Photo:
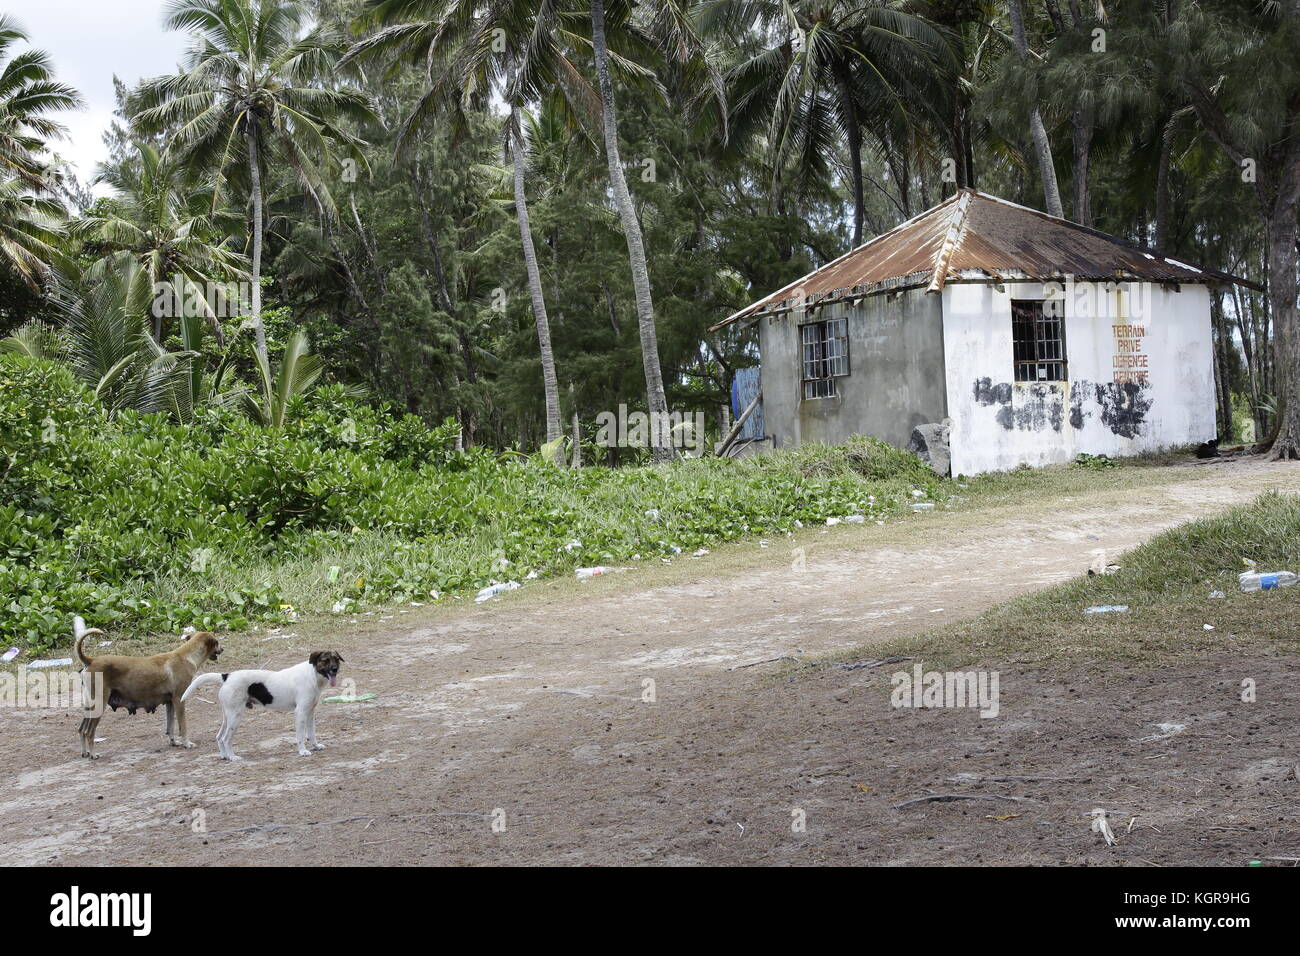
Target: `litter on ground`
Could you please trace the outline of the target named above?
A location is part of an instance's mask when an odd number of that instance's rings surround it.
[[[370,701],[377,699],[377,693],[366,693],[357,695],[339,695],[330,697],[322,698],[323,702],[332,703],[354,703]]]
[[[1248,593],[1258,591],[1263,591],[1292,586],[1300,579],[1294,572],[1284,570],[1270,573],[1246,572],[1239,575],[1239,585],[1242,592]]]
[[[1112,831],[1107,821],[1107,810],[1098,808],[1091,811],[1090,815],[1092,819],[1091,827],[1091,831],[1102,836],[1107,846],[1112,846],[1117,844],[1117,840]]]
[[[1104,605],[1102,606],[1095,606],[1089,607],[1084,610],[1085,614],[1123,613],[1130,611],[1128,605]]]
[[[491,585],[480,590],[475,598],[475,603],[481,603],[508,591],[519,589],[521,586],[517,581],[510,581]]]
[[[1156,725],[1159,732],[1139,739],[1134,742],[1152,742],[1162,740],[1176,735],[1185,730],[1187,725],[1169,722],[1163,722]]]

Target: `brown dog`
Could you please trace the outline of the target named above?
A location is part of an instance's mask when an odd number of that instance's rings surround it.
[[[105,704],[113,710],[123,706],[133,716],[139,708],[151,714],[161,705],[166,709],[166,735],[174,746],[195,747],[188,739],[184,704],[181,697],[198,670],[209,660],[215,661],[221,653],[218,639],[209,632],[194,633],[178,649],[149,657],[111,655],[89,658],[84,651],[83,642],[88,635],[104,633],[96,628],[87,629],[81,617],[75,617],[76,655],[83,665],[82,675],[84,716],[79,729],[84,758],[95,759],[95,735]]]

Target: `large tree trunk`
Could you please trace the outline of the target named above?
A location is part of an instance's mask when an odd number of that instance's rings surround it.
[[[603,0],[591,0],[592,35],[594,56],[602,103],[603,134],[611,187],[619,211],[629,253],[638,319],[649,410],[653,422],[652,439],[653,457],[659,461],[671,459],[673,455],[666,432],[668,410],[662,377],[648,270],[641,229],[627,184],[619,150],[617,118],[605,31]]]
[[[1212,294],[1211,305],[1212,337],[1213,341],[1214,367],[1219,407],[1219,419],[1221,423],[1218,435],[1222,441],[1232,441],[1234,425],[1232,414],[1232,402],[1231,383],[1228,379],[1228,357],[1232,347],[1230,341],[1231,329],[1226,317],[1224,306],[1224,295],[1221,289]]]
[[[1089,179],[1090,155],[1093,136],[1093,119],[1091,107],[1084,104],[1082,90],[1075,94],[1072,116],[1073,146],[1073,221],[1088,227],[1092,226]],[[1067,28],[1057,0],[1046,0],[1046,6],[1055,31],[1059,35],[1064,34]],[[1086,29],[1077,1],[1070,5],[1072,21],[1072,28],[1081,32]]]
[[[1089,177],[1090,155],[1093,132],[1091,109],[1082,104],[1081,100],[1077,99],[1072,117],[1074,163],[1073,176],[1074,198],[1074,221],[1088,227],[1092,226]]]
[[[1161,252],[1169,253],[1170,186],[1169,181],[1174,131],[1174,123],[1171,117],[1163,128],[1158,162],[1155,204],[1155,232],[1154,247]]]
[[[1048,135],[1036,102],[1030,109],[1030,130],[1044,191],[1047,212],[1054,217],[1064,218],[1064,214]],[[1022,61],[1026,61],[1028,49],[1021,0],[1008,0],[1016,47]]]
[[[250,122],[245,128],[248,150],[252,212],[253,217],[252,236],[251,275],[252,320],[255,334],[255,346],[263,361],[267,360],[267,346],[261,311],[261,263],[263,239],[263,203],[256,126]]]
[[[1293,189],[1289,201],[1284,189],[1277,202],[1269,226],[1269,289],[1273,322],[1277,342],[1274,351],[1283,404],[1282,419],[1272,451],[1273,458],[1300,458],[1300,332],[1297,328],[1297,250],[1297,199]],[[1300,180],[1299,172],[1292,172],[1292,177]]]
[[[556,372],[548,319],[536,254],[529,223],[529,216],[525,191],[526,152],[521,140],[518,108],[512,107],[510,119],[510,149],[513,157],[514,177],[514,198],[527,274],[528,285],[538,338],[543,377],[547,443],[561,436],[561,425]]]

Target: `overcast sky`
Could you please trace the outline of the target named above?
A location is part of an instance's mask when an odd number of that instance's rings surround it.
[[[187,34],[165,31],[161,25],[165,0],[0,0],[0,10],[16,18],[29,36],[31,45],[49,53],[58,79],[78,89],[86,102],[86,109],[59,117],[68,130],[68,140],[55,143],[54,150],[74,164],[77,177],[85,182],[106,154],[100,135],[111,124],[114,102],[112,78],[116,73],[129,87],[142,77],[172,72],[189,43]]]

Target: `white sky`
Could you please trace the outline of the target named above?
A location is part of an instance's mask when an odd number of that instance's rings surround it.
[[[58,117],[68,131],[68,139],[53,144],[54,151],[71,162],[79,179],[84,183],[93,175],[96,164],[107,156],[101,137],[113,119],[114,102],[112,77],[116,74],[130,87],[142,77],[173,72],[189,43],[187,34],[163,30],[162,21],[165,0],[0,0],[3,11],[16,19],[29,36],[31,46],[49,53],[58,80],[77,88],[86,102],[86,109]]]

